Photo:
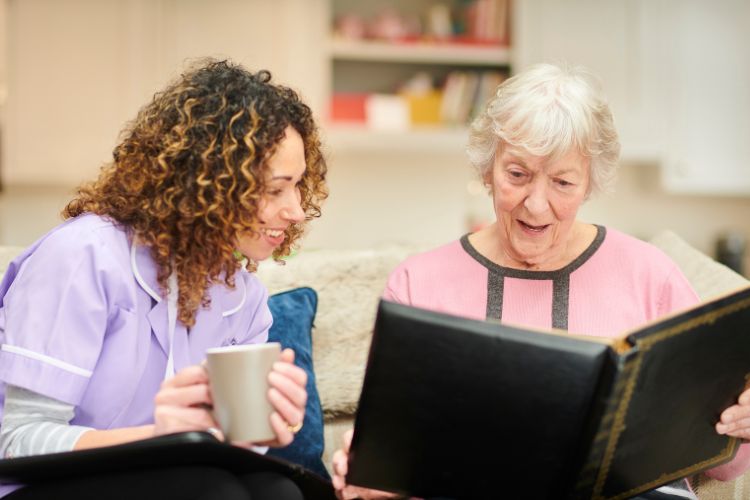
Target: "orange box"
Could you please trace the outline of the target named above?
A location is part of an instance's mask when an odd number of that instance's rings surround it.
[[[366,120],[365,104],[368,94],[364,93],[336,93],[332,95],[330,111],[330,118],[332,122],[343,122],[364,124]]]

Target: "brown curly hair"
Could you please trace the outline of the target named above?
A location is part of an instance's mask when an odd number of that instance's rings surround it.
[[[62,211],[66,219],[90,212],[106,217],[125,227],[139,243],[149,246],[158,270],[158,280],[163,292],[168,289],[167,280],[174,267],[179,282],[178,318],[188,327],[193,326],[198,307],[209,307],[208,287],[215,283],[224,283],[232,289],[235,285],[234,276],[242,264],[234,255],[239,234],[259,231],[258,206],[265,189],[267,162],[274,154],[289,125],[302,136],[307,167],[300,183],[301,205],[306,215],[306,222],[288,227],[285,242],[273,253],[276,260],[288,254],[303,232],[305,223],[320,215],[320,204],[327,195],[326,179],[327,167],[321,148],[318,130],[310,110],[293,90],[271,82],[271,74],[267,71],[252,73],[228,61],[203,60],[154,97],[123,130],[120,144],[115,147],[112,162],[104,166],[97,180],[79,186],[76,197]],[[247,265],[250,272],[256,269],[251,260]]]

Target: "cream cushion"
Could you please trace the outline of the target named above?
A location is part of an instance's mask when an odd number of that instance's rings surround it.
[[[258,271],[258,277],[268,288],[270,294],[301,286],[310,286],[318,292],[318,311],[314,322],[313,341],[314,366],[322,405],[326,417],[351,416],[355,411],[361,387],[378,300],[383,290],[390,271],[413,251],[405,247],[389,247],[376,250],[357,250],[343,251],[333,250],[303,251],[281,265],[267,261],[262,263]]]
[[[748,286],[750,282],[744,277],[692,247],[676,234],[670,231],[664,231],[652,238],[651,243],[661,249],[678,265],[702,300],[706,300],[731,290]]]

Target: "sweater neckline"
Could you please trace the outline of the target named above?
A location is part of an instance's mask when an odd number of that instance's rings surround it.
[[[571,262],[565,266],[557,270],[545,271],[523,270],[499,265],[489,259],[483,255],[470,243],[469,238],[470,233],[464,234],[460,239],[461,246],[467,254],[488,270],[506,277],[522,279],[547,280],[554,280],[571,274],[588,260],[599,248],[603,242],[606,236],[606,227],[599,225],[595,225],[597,232],[595,238],[583,252]]]

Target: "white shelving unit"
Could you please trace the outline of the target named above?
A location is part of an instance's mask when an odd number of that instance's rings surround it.
[[[434,39],[392,42],[383,40],[342,38],[334,34],[334,20],[341,15],[354,15],[366,20],[371,19],[385,9],[395,9],[408,18],[423,15],[438,2],[431,0],[413,0],[409,2],[398,2],[387,0],[356,1],[352,0],[329,0],[329,27],[331,34],[327,44],[328,78],[326,85],[329,99],[335,94],[394,94],[400,85],[409,80],[417,73],[426,73],[438,84],[444,82],[451,72],[469,72],[473,74],[495,71],[510,73],[512,54],[510,47],[483,41],[447,40]],[[364,124],[331,121],[323,124],[326,140],[333,151],[347,152],[408,151],[417,150],[445,154],[452,152],[461,154],[468,139],[467,127],[452,124],[440,125],[415,125],[412,129],[387,131],[370,129]],[[456,10],[466,5],[458,0],[448,0],[448,4]],[[448,118],[447,123],[456,120]]]
[[[491,68],[510,65],[510,50],[506,47],[498,46],[432,42],[394,43],[374,41],[356,41],[333,38],[330,43],[330,54],[332,59],[337,60],[362,61],[372,61],[396,63],[431,64],[441,64],[453,66],[485,66]]]

